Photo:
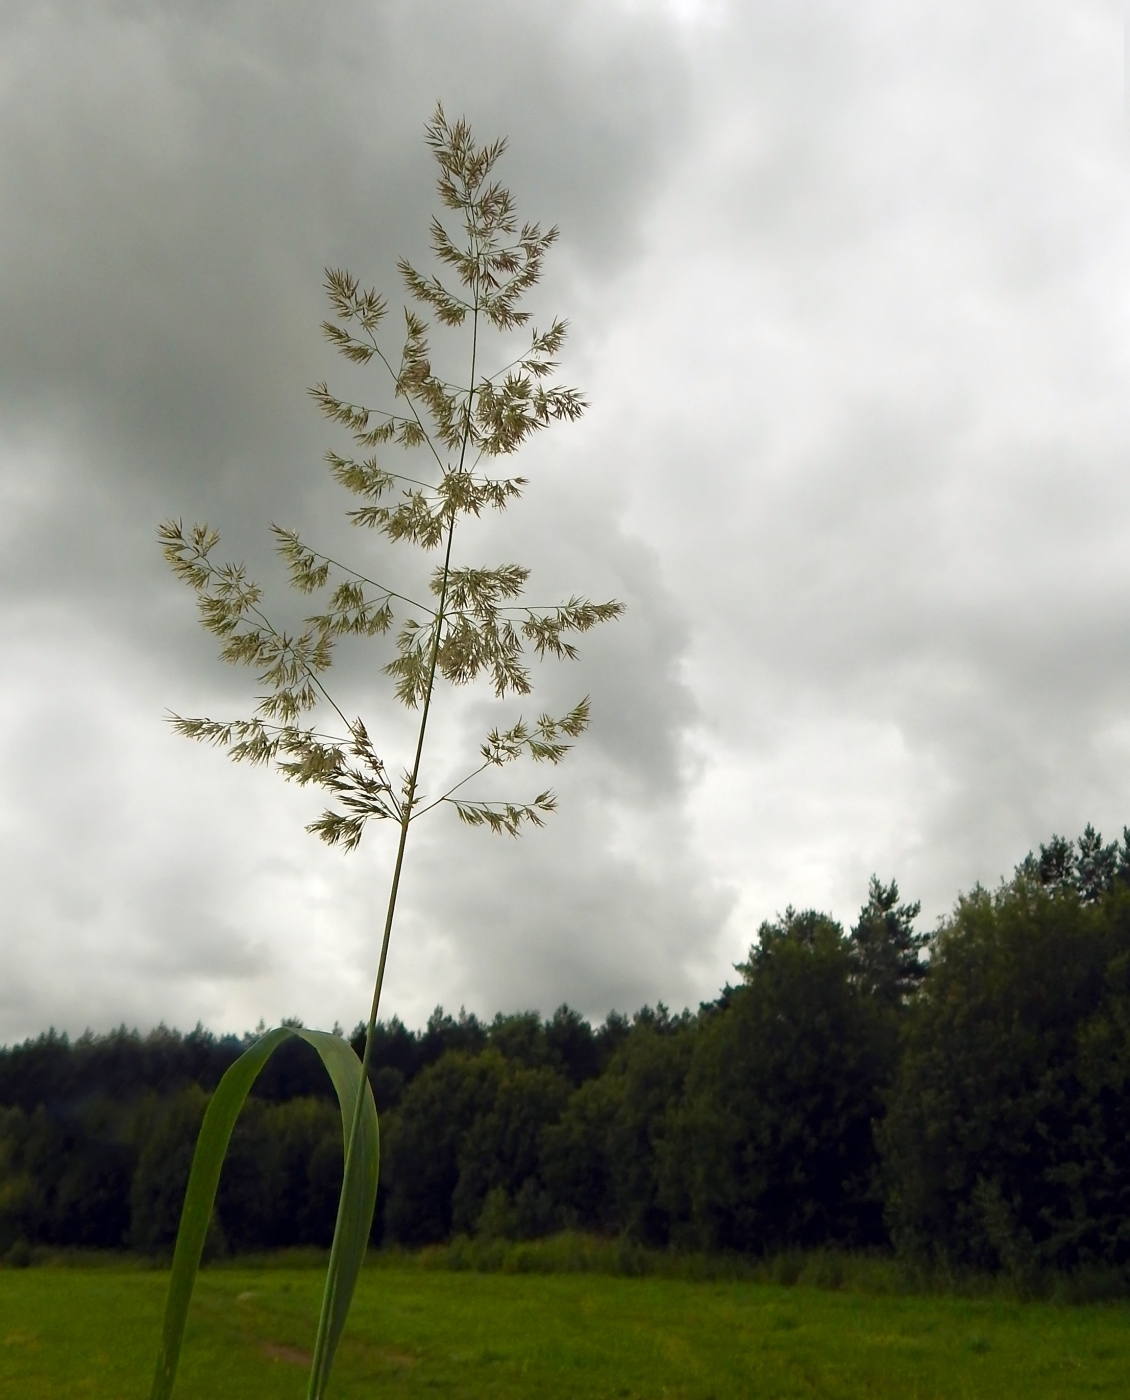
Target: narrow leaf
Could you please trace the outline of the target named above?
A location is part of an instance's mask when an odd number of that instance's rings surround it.
[[[347,1144],[361,1081],[362,1064],[346,1040],[328,1033],[281,1026],[256,1041],[225,1073],[209,1104],[197,1142],[174,1252],[160,1351],[149,1400],[169,1400],[173,1390],[191,1297],[210,1220],[221,1170],[234,1124],[252,1085],[272,1052],[287,1038],[298,1035],[317,1051],[337,1091]],[[332,1257],[335,1263],[328,1275],[309,1389],[311,1400],[321,1400],[367,1247],[376,1197],[380,1136],[371,1089],[366,1084],[357,1148],[343,1183],[337,1230],[340,1242]]]

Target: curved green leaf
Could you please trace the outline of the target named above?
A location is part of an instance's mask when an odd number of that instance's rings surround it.
[[[378,1121],[370,1087],[365,1083],[362,1096],[362,1065],[344,1038],[323,1032],[281,1027],[257,1040],[225,1073],[208,1106],[196,1146],[174,1252],[161,1344],[150,1400],[169,1400],[173,1389],[190,1301],[210,1220],[221,1170],[234,1124],[250,1089],[271,1053],[285,1040],[296,1035],[316,1049],[334,1085],[340,1103],[347,1154],[355,1112],[360,1105],[360,1119],[354,1153],[347,1161],[308,1394],[315,1400],[323,1395],[366,1251],[376,1199],[379,1155]]]

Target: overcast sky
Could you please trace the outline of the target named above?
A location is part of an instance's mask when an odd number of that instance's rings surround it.
[[[536,699],[552,709],[592,693],[593,728],[555,777],[561,811],[521,843],[466,830],[446,811],[414,828],[384,1007],[418,1026],[436,1004],[483,1013],[570,1003],[589,1015],[714,996],[764,920],[790,903],[853,919],[873,871],[922,903],[929,927],[977,880],[993,885],[1035,844],[1093,821],[1110,838],[1130,821],[1130,292],[1122,15],[1114,0],[670,0],[343,0],[331,7],[302,0],[16,0],[0,17],[0,1044],[45,1030],[203,1024],[224,1032],[296,1015],[311,1025],[354,1024],[366,1014],[393,836],[377,828],[347,857],[303,833],[320,799],[175,737],[163,715],[246,713],[255,678],[222,665],[154,542],[163,517],[210,521],[230,556],[275,586],[270,520],[372,557],[376,541],[345,533],[321,453],[344,442],[317,415],[306,386],[347,379],[321,336],[323,267],[341,265],[396,296],[396,256],[424,257],[435,183],[422,129],[438,98],[483,138],[510,135],[501,171],[524,216],[562,227],[534,308],[571,319],[561,374],[592,401],[584,421],[545,434],[520,460],[531,483],[523,503],[467,540],[467,562],[527,562],[538,601],[574,592],[626,601],[625,618],[584,640],[579,664],[543,668]],[[394,764],[402,763],[408,728],[388,699],[380,646],[343,656],[340,684]],[[433,778],[519,707],[444,692],[439,699]]]

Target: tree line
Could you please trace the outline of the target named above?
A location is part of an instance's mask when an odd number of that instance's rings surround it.
[[[762,926],[736,981],[695,1012],[649,1008],[593,1026],[572,1010],[497,1016],[490,1022],[438,1010],[418,1033],[395,1020],[379,1025],[370,1074],[381,1118],[383,1166],[373,1241],[421,1246],[461,1234],[528,1239],[566,1228],[622,1235],[649,1245],[756,1253],[806,1247],[892,1247],[910,1257],[1011,1272],[1130,1265],[1130,830],[1109,845],[1090,827],[1075,841],[1054,837],[993,892],[976,886],[929,935],[915,928],[920,908],[877,879],[849,930],[822,913],[790,909]],[[0,1051],[0,1254],[30,1244],[168,1251],[174,1236],[194,1142],[210,1091],[250,1039],[158,1030],[144,1037],[127,1030],[73,1040],[51,1033]],[[217,1202],[211,1249],[233,1251],[329,1243],[342,1171],[341,1118],[316,1056],[295,1040],[269,1061],[236,1128]]]

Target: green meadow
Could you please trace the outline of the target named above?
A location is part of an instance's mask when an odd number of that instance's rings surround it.
[[[409,1260],[364,1271],[329,1391],[340,1400],[380,1397],[683,1397],[694,1400],[754,1397],[917,1400],[1028,1399],[1130,1395],[1130,1303],[1078,1305],[937,1296],[890,1296],[753,1282],[620,1277],[589,1273],[519,1274],[427,1270]],[[100,1400],[145,1400],[168,1277],[162,1272],[113,1265],[0,1269],[0,1396],[26,1400],[96,1397]],[[198,1281],[176,1395],[190,1400],[302,1400],[322,1278],[312,1267],[223,1267],[203,1270]]]

